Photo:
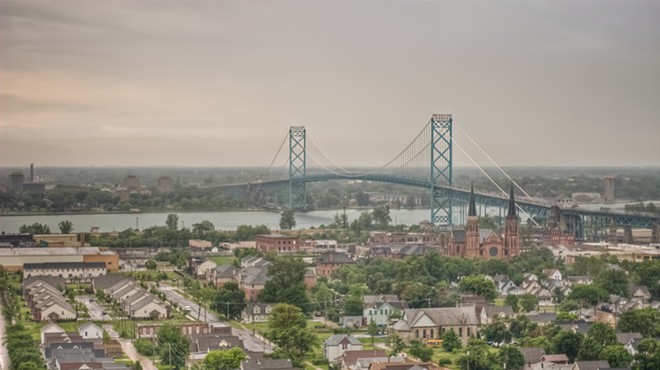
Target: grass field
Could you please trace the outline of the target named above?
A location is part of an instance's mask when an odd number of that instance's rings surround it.
[[[235,258],[234,256],[209,256],[208,258],[212,261],[220,265],[232,264]]]

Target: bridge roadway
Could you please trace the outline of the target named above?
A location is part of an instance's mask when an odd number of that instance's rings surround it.
[[[292,179],[293,183],[323,182],[333,180],[357,180],[393,183],[421,188],[430,189],[431,184],[429,179],[411,178],[379,174],[350,175],[332,174],[315,174]],[[564,215],[570,215],[584,217],[592,217],[606,219],[611,223],[618,225],[626,225],[650,228],[655,223],[660,222],[660,218],[649,216],[587,210],[571,208],[560,208],[560,213]],[[220,185],[219,188],[236,191],[247,192],[258,190],[265,190],[288,187],[290,183],[290,179],[282,179],[251,183]],[[553,206],[552,204],[518,199],[515,203],[527,214],[544,218],[550,216],[550,210]],[[506,208],[509,200],[507,196],[500,196],[475,192],[475,202],[487,207]],[[445,186],[437,185],[443,195],[460,202],[469,203],[470,191],[463,189]]]

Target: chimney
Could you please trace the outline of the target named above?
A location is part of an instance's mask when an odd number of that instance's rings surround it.
[[[33,168],[34,170],[33,163],[31,163],[30,168],[30,180],[31,178],[30,182],[33,183],[34,183],[34,173]]]

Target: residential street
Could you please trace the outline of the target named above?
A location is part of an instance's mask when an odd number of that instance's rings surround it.
[[[94,298],[87,296],[78,296],[74,299],[79,302],[83,304],[87,307],[90,318],[94,321],[112,321],[112,317],[107,314],[104,314],[104,309],[96,302]]]
[[[133,361],[138,361],[141,363],[143,370],[158,370],[154,364],[151,359],[138,353],[132,341],[127,339],[119,338],[119,334],[113,329],[111,325],[107,324],[102,326],[108,333],[111,338],[118,340],[123,350],[129,358]]]
[[[197,313],[200,312],[199,317],[200,321],[204,321],[206,312],[206,322],[215,322],[220,321],[216,314],[207,311],[203,308],[198,312],[199,307],[196,303],[184,297],[176,288],[161,282],[160,285],[160,290],[171,300],[176,303],[181,307],[190,307],[190,318],[197,320]],[[242,339],[246,350],[251,351],[262,351],[266,353],[272,353],[273,348],[268,341],[258,335],[253,336],[251,331],[244,327],[243,329],[232,328],[232,334]]]

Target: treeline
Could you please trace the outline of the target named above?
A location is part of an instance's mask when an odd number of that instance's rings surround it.
[[[37,344],[25,327],[20,324],[20,310],[18,294],[17,290],[12,287],[9,274],[4,269],[0,268],[0,286],[6,287],[1,292],[0,296],[2,300],[3,308],[2,313],[5,319],[6,333],[5,343],[10,361],[14,370],[40,370],[45,369],[45,365]]]

